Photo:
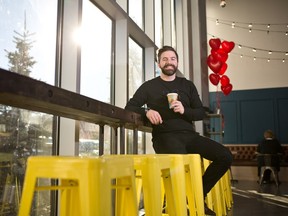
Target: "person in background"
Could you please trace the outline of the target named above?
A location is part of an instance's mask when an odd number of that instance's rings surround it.
[[[279,141],[275,137],[273,131],[269,129],[264,132],[264,139],[258,144],[257,149],[257,154],[268,154],[279,155],[275,157],[272,157],[272,166],[276,167],[279,172],[280,170],[280,164],[281,160],[280,156],[284,153],[283,149]],[[261,168],[264,164],[264,158],[260,156],[257,157],[258,167],[258,176],[260,179]],[[271,172],[270,170],[266,170],[264,174],[263,181],[263,183],[268,183],[270,182],[270,178]]]
[[[233,158],[231,152],[223,145],[209,138],[200,135],[195,130],[193,121],[202,120],[206,115],[205,110],[200,99],[195,85],[190,81],[185,78],[176,76],[176,72],[178,68],[178,55],[175,49],[169,46],[165,46],[158,51],[158,65],[161,70],[160,76],[145,82],[138,88],[133,96],[127,103],[124,109],[142,114],[144,118],[148,119],[152,125],[152,136],[153,148],[157,154],[198,154],[212,162],[203,175],[203,186],[205,213],[207,215],[216,215],[205,203],[205,198],[207,194],[217,182],[226,172],[230,168]],[[177,93],[177,99],[168,104],[167,93]]]

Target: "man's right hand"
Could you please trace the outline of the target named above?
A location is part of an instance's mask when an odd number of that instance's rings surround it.
[[[152,124],[156,125],[161,124],[162,124],[163,121],[162,120],[161,115],[156,111],[151,109],[146,112],[146,116]]]

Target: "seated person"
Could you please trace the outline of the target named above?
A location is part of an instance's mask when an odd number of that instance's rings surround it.
[[[279,155],[277,156],[272,157],[271,165],[275,167],[276,167],[277,170],[280,171],[280,164],[281,160],[280,157],[282,153],[283,155],[283,149],[280,143],[275,137],[272,131],[273,130],[266,130],[264,133],[264,139],[258,144],[257,149],[257,154],[268,154]],[[261,168],[264,164],[264,158],[260,156],[257,157],[258,167],[258,176],[260,179]],[[264,174],[263,181],[263,183],[269,183],[270,181],[270,176],[271,172],[270,170],[266,170]]]

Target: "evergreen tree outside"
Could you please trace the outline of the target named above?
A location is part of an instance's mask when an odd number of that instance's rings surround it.
[[[16,31],[13,32],[16,34],[13,41],[16,45],[16,49],[14,52],[10,52],[6,50],[4,51],[7,53],[7,57],[9,60],[9,69],[10,71],[18,73],[22,75],[29,76],[31,72],[31,70],[33,66],[36,62],[29,52],[31,50],[33,42],[30,37],[34,35],[35,34],[29,32],[26,27],[26,14],[25,12],[24,25],[24,29],[22,34]]]
[[[30,116],[30,111],[4,105],[0,105],[0,124],[4,126],[1,132],[8,134],[4,139],[1,139],[1,152],[3,152],[11,158],[11,168],[10,172],[7,172],[6,183],[4,187],[0,188],[0,192],[4,193],[4,191],[8,191],[15,186],[15,192],[10,191],[10,196],[15,196],[15,202],[8,204],[7,202],[7,215],[12,216],[17,215],[18,207],[21,198],[15,194],[21,194],[25,174],[27,158],[32,154],[32,147],[33,143],[29,140],[32,139],[28,136],[29,130],[28,124]],[[29,76],[32,70],[33,66],[36,62],[32,56],[30,56],[30,51],[33,46],[33,42],[31,38],[34,34],[29,32],[26,27],[26,14],[24,14],[24,29],[22,33],[14,31],[15,35],[12,40],[16,45],[16,51],[11,51],[3,50],[6,52],[9,63],[9,70],[12,72],[18,73],[22,75]],[[6,203],[6,200],[2,200],[3,203]]]

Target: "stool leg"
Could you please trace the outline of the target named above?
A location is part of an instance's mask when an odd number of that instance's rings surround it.
[[[67,189],[58,190],[60,191],[60,204],[61,202],[60,209],[60,215],[69,215],[74,216],[81,215],[80,209],[78,208],[78,204],[80,201],[79,194],[78,181],[74,180],[66,179],[62,179],[60,183],[62,187],[67,187]]]
[[[202,163],[200,155],[196,154],[191,154],[190,156],[189,154],[190,160],[190,165],[191,166],[187,167],[186,174],[186,178],[188,183],[187,186],[187,193],[188,203],[190,215],[204,216],[205,215],[204,210],[204,197],[203,193],[202,172]]]
[[[141,170],[136,170],[135,173],[135,180],[136,190],[137,200],[137,204],[140,204],[142,191],[142,185],[143,187],[142,180],[142,175]]]
[[[36,177],[33,173],[32,170],[29,169],[29,165],[28,163],[25,175],[25,180],[23,186],[22,194],[18,216],[29,216],[30,214],[32,204],[33,200],[34,193],[34,189],[36,185]],[[29,164],[29,161],[28,162]]]
[[[224,196],[221,183],[221,179],[220,179],[211,190],[208,194],[207,197],[207,199],[209,194],[211,194],[213,196],[208,198],[213,200],[209,200],[209,204],[208,206],[212,204],[213,208],[213,209],[217,215],[226,215],[226,208],[225,203]],[[204,167],[205,170],[210,164],[212,162],[206,159],[203,159]],[[223,178],[222,176],[221,178]]]
[[[136,195],[132,185],[133,183],[132,176],[130,176],[126,177],[120,178],[115,181],[117,182],[116,189],[116,214],[114,215],[121,216],[134,216],[138,211],[137,207],[136,209],[137,203],[135,199]]]
[[[175,197],[175,193],[174,189],[172,185],[172,181],[171,177],[170,170],[166,170],[162,171],[162,177],[164,185],[165,191],[166,206],[168,214],[172,216],[174,215],[178,215],[176,213],[176,208],[174,199],[177,199],[177,197]]]
[[[228,178],[229,172],[227,171],[224,175],[222,179],[221,179],[222,181],[224,194],[226,206],[228,210],[230,210],[232,206],[232,203],[230,195],[230,190],[231,190],[229,182],[229,176]]]
[[[272,174],[275,181],[276,186],[278,187],[279,185],[278,172],[274,170],[276,169],[273,168],[271,169],[270,169]]]
[[[142,175],[144,199],[145,211],[145,216],[149,216],[160,215],[162,214],[161,191],[161,175],[160,170],[155,167],[156,166],[151,166],[147,164],[148,165],[143,167],[143,175]],[[150,201],[149,197],[154,197],[154,199]],[[149,163],[154,163],[151,159]]]
[[[173,164],[171,172],[171,179],[173,188],[174,196],[173,196],[175,204],[175,210],[178,216],[183,216],[187,215],[187,206],[186,191],[186,187],[185,168],[183,157],[182,155],[172,155],[172,162]]]

